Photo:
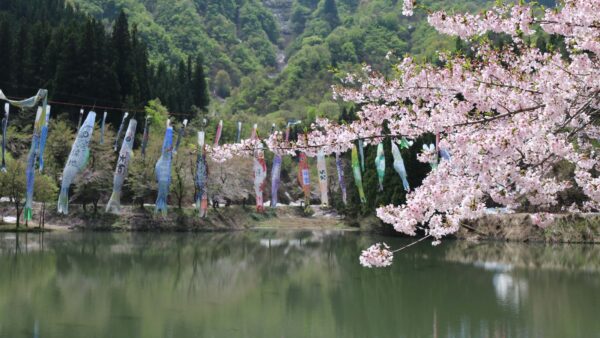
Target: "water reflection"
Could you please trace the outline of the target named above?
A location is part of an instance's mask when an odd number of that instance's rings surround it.
[[[600,327],[594,315],[599,307],[599,248],[577,246],[557,247],[449,242],[439,247],[419,245],[396,256],[392,269],[374,270],[360,268],[357,256],[361,249],[380,239],[354,233],[311,231],[252,231],[247,232],[204,234],[38,234],[0,234],[0,337],[432,337],[599,337]],[[385,239],[396,247],[405,243],[399,239]]]

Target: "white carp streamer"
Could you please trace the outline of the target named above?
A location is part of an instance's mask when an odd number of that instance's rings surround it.
[[[96,116],[96,112],[90,111],[82,126],[80,127],[76,138],[69,155],[67,163],[63,171],[60,195],[58,201],[58,213],[68,214],[68,205],[69,201],[68,194],[69,188],[75,177],[86,167],[89,157],[89,143],[92,137]]]
[[[113,182],[113,190],[109,201],[106,206],[106,212],[109,212],[119,214],[121,205],[120,201],[123,184],[128,172],[128,167],[132,152],[137,125],[137,121],[134,119],[130,119],[128,126],[120,151],[117,161]]]

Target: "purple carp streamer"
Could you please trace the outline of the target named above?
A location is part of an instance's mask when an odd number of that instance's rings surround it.
[[[322,150],[319,150],[317,157],[317,168],[318,172],[319,184],[321,196],[321,205],[325,206],[329,206],[328,193],[328,178],[326,166],[326,161],[324,153]]]
[[[79,129],[77,135],[70,152],[67,163],[63,171],[60,194],[58,201],[58,213],[68,214],[68,206],[69,200],[68,196],[69,188],[78,173],[79,174],[85,167],[89,159],[89,143],[92,137],[96,116],[96,112],[90,111],[87,117]]]
[[[149,138],[149,127],[148,129],[149,123],[149,116],[146,116],[145,121],[143,134],[142,141],[141,150],[142,158],[145,159],[146,151],[147,146]]]
[[[106,122],[107,112],[105,111],[103,115],[103,118],[101,122],[101,128],[100,133],[101,131],[100,140],[100,144],[104,144],[105,125]]]
[[[51,111],[51,107],[49,104],[47,107],[47,111],[45,117],[45,121],[43,125],[42,126],[40,139],[39,152],[39,172],[42,173],[44,168],[44,156],[46,144],[47,139],[49,130],[49,122]]]
[[[379,191],[383,191],[383,181],[384,181],[386,165],[384,149],[383,143],[379,143],[377,147],[377,154],[375,159],[375,163],[378,176],[379,190]]]
[[[344,176],[342,161],[339,153],[336,153],[336,164],[339,184],[342,195],[342,200],[345,206],[347,203],[347,194]]]
[[[137,123],[136,119],[130,119],[128,126],[117,161],[113,182],[113,190],[110,198],[106,206],[106,212],[109,212],[119,214],[121,205],[120,201],[123,184],[127,175],[129,162],[131,157]]]
[[[391,142],[393,158],[394,158],[393,166],[395,170],[399,175],[402,181],[404,190],[409,193],[410,187],[407,178],[407,172],[405,168],[404,162],[399,149],[395,142],[392,140]]]
[[[267,175],[267,170],[262,143],[259,143],[255,151],[255,155],[253,163],[254,171],[254,185],[256,196],[256,210],[260,213],[264,212],[264,193],[265,183]]]
[[[221,119],[218,124],[217,129],[214,142],[214,146],[218,146],[219,144],[220,139],[222,134],[223,122]]]
[[[358,189],[361,202],[362,203],[366,203],[366,199],[364,191],[362,182],[361,169],[359,162],[357,148],[353,143],[351,155],[352,159],[352,166],[354,177],[355,183]]]
[[[155,209],[156,213],[160,212],[165,216],[167,212],[167,200],[169,192],[171,180],[171,168],[173,145],[173,129],[170,125],[170,121],[167,119],[167,127],[166,129],[163,143],[161,156],[155,166],[155,172],[158,185],[158,192]]]
[[[277,207],[278,201],[278,189],[279,189],[281,173],[282,157],[280,154],[275,154],[273,160],[271,175],[271,200],[270,204],[272,208]],[[272,135],[274,131],[275,124],[273,124],[272,129]]]
[[[207,191],[208,173],[208,169],[206,159],[205,136],[204,130],[203,131],[198,132],[198,145],[197,160],[196,164],[197,166],[196,173],[195,182],[197,189],[196,202],[196,206],[199,212],[199,216],[204,219],[207,215],[208,207],[208,195]]]
[[[6,149],[7,129],[9,116],[10,108],[10,104],[6,103],[4,108],[5,112],[4,116],[2,120],[2,159],[1,170],[2,172],[6,172],[6,164],[5,155]]]
[[[129,114],[128,112],[125,112],[123,116],[122,120],[116,135],[113,147],[114,151],[117,151],[118,149],[119,140],[124,128],[125,121]]]
[[[188,120],[186,119],[184,119],[182,126],[179,130],[179,131],[177,139],[176,144],[173,151],[174,154],[177,153],[179,147],[182,139],[184,135],[186,126],[187,126]]]
[[[36,161],[39,151],[41,120],[45,119],[42,115],[46,108],[38,107],[35,120],[32,142],[27,160],[26,173],[26,199],[24,209],[24,217],[27,221],[32,219],[32,207],[34,187],[35,171],[35,167]]]

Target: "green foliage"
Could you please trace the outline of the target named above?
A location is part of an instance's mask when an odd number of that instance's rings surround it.
[[[26,165],[24,159],[13,159],[10,155],[7,159],[7,171],[4,173],[0,173],[0,191],[2,195],[9,197],[15,207],[16,215],[16,223],[17,229],[20,225],[20,220],[25,200],[26,188],[26,182],[25,169]]]

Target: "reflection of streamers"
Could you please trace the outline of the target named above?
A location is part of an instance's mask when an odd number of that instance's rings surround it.
[[[68,214],[68,194],[69,188],[78,173],[79,173],[86,167],[89,157],[89,143],[93,134],[96,112],[90,111],[83,125],[80,127],[68,158],[67,162],[63,171],[63,175],[61,185],[61,189],[58,201],[58,213]]]
[[[166,128],[161,156],[157,162],[155,168],[156,177],[158,184],[158,194],[156,202],[155,212],[160,212],[165,215],[167,211],[167,199],[168,197],[171,179],[171,169],[173,138],[173,130],[170,126]]]

